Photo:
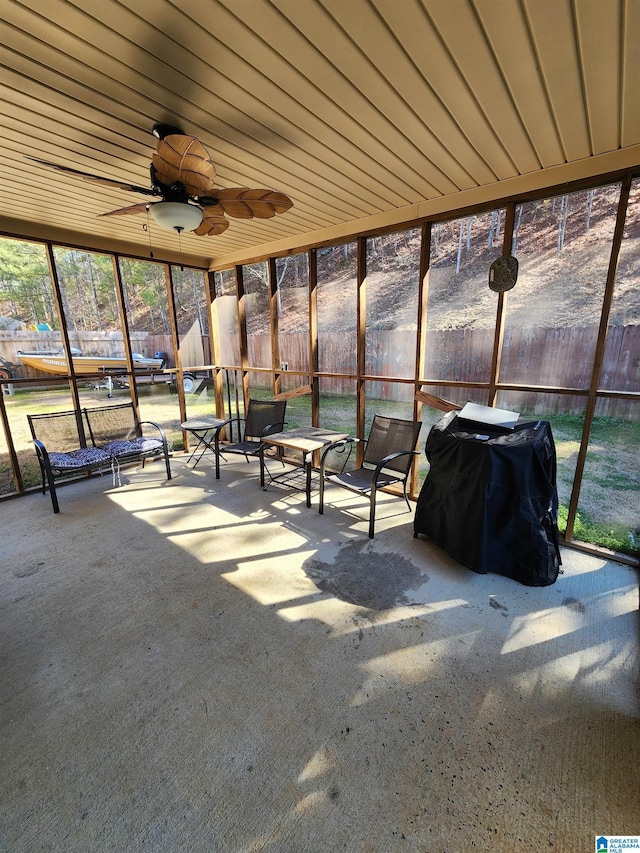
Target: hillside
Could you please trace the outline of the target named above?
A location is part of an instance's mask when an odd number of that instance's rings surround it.
[[[599,324],[619,191],[614,186],[528,204],[517,208],[514,253],[520,264],[518,283],[506,296],[506,325],[521,328],[593,326]],[[490,263],[502,253],[504,210],[433,225],[431,266],[428,283],[427,327],[432,330],[493,328],[498,296],[487,287]],[[367,325],[382,330],[415,329],[421,230],[414,230],[368,239]],[[72,328],[118,331],[119,315],[110,257],[57,248],[56,261]],[[43,246],[0,239],[0,316],[29,325],[45,322],[58,327]],[[317,250],[319,326],[323,332],[354,332],[356,321],[356,243]],[[157,335],[170,334],[163,267],[158,263],[124,260],[123,266],[131,328]],[[625,233],[610,321],[611,325],[640,325],[640,219],[632,204]],[[306,255],[296,255],[277,261],[282,290],[281,334],[300,330],[307,320]],[[174,269],[176,312],[181,335],[207,313],[200,272]],[[244,267],[252,334],[269,333],[269,309],[265,262]],[[225,293],[233,294],[233,272],[224,274]]]
[[[561,202],[539,202],[532,212],[528,207],[519,224],[515,253],[520,265],[517,286],[507,294],[507,324],[519,327],[595,326],[599,323],[614,226],[617,194],[613,189],[596,190],[589,212],[586,198],[573,197],[565,210]],[[479,217],[436,225],[432,245],[436,245],[429,280],[428,325],[429,329],[486,328],[494,325],[498,296],[487,287],[490,262],[501,254],[501,233],[490,250],[487,246],[492,214]],[[405,236],[376,239],[376,254],[370,253],[368,283],[368,322],[382,329],[414,328],[420,236],[417,229]],[[341,250],[320,250],[318,276],[322,294],[321,321],[336,331],[353,331],[355,292],[355,243],[345,252]],[[610,325],[640,325],[640,245],[637,227],[628,229],[620,261]]]

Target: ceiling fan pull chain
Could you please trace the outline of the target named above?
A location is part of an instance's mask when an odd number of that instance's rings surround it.
[[[149,257],[154,259],[154,253],[153,253],[151,236],[150,229],[150,221],[149,210],[148,206],[146,211],[147,219],[147,223],[142,226],[145,231],[147,232],[149,244]]]

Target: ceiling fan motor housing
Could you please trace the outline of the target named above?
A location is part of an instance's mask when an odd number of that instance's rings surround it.
[[[171,125],[163,123],[158,123],[153,126],[152,131],[153,134],[157,139],[162,140],[166,137],[172,135],[184,135],[181,129]]]
[[[165,200],[181,203],[187,203],[190,198],[184,186],[181,182],[173,182],[168,188]]]

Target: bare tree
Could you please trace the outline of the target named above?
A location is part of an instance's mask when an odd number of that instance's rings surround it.
[[[491,222],[488,237],[488,248],[491,249],[499,242],[501,226],[501,210],[493,210],[491,216]]]
[[[516,218],[513,231],[512,251],[512,255],[515,255],[517,249],[519,233],[523,215],[524,205],[520,204],[517,208]]]
[[[587,199],[586,226],[586,231],[589,231],[590,227],[590,220],[591,216],[594,197],[595,193],[595,189],[588,190]]]
[[[558,251],[562,250],[564,246],[565,235],[568,211],[569,203],[569,195],[564,195],[561,200],[561,208],[558,223],[558,230],[557,247]]]

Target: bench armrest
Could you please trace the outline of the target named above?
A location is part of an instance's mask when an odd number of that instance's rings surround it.
[[[166,435],[163,427],[159,424],[153,421],[146,420],[144,421],[140,421],[141,432],[143,425],[149,425],[155,428],[159,432],[160,437],[163,441],[163,443],[167,443]]]
[[[141,433],[142,431],[142,425],[149,425],[155,428],[158,432],[162,442],[164,459],[165,459],[165,464],[167,475],[167,479],[172,479],[169,457],[169,450],[168,443],[164,429],[156,422],[146,420],[140,422]]]

